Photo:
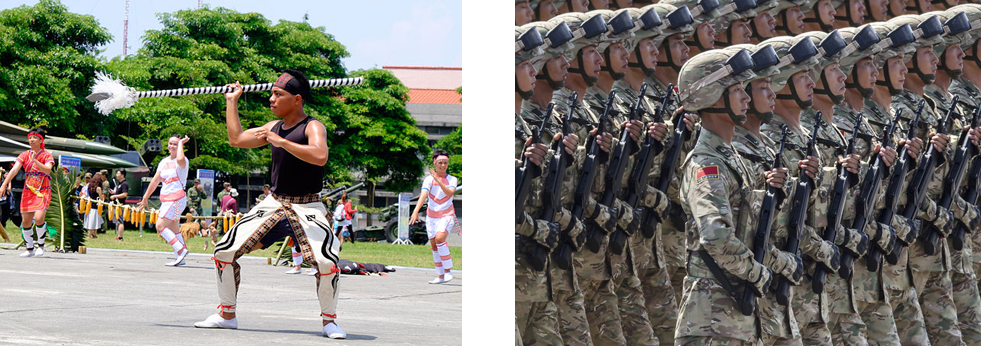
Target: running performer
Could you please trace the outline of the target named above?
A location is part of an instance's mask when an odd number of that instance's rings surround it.
[[[18,155],[15,164],[0,186],[0,196],[5,195],[9,189],[12,180],[23,167],[26,175],[26,179],[21,197],[22,232],[26,245],[26,251],[19,256],[22,257],[43,256],[46,231],[45,215],[51,201],[50,176],[54,163],[53,155],[44,149],[44,141],[47,132],[40,128],[36,128],[29,131],[28,138],[30,149]],[[37,235],[37,247],[35,251],[33,235]]]
[[[271,121],[262,126],[243,131],[238,112],[238,101],[243,91],[240,83],[226,85],[234,90],[226,95],[226,125],[230,146],[241,148],[255,148],[270,145],[272,194],[254,207],[226,233],[216,246],[215,259],[220,304],[217,313],[194,325],[200,328],[237,328],[236,305],[240,276],[239,257],[256,249],[264,248],[288,236],[293,236],[299,244],[304,259],[317,268],[317,291],[321,309],[323,336],[341,340],[347,335],[336,325],[339,271],[337,265],[340,243],[331,231],[326,209],[318,196],[323,187],[324,166],[328,157],[325,125],[304,113],[303,107],[310,98],[309,80],[297,70],[287,70],[274,83],[269,101],[273,114],[282,120]]]
[[[175,260],[164,265],[170,266],[179,266],[185,264],[185,258],[189,252],[182,234],[179,231],[180,227],[179,218],[182,211],[186,208],[187,200],[184,189],[189,168],[189,163],[185,156],[183,145],[189,141],[189,137],[185,136],[181,139],[177,134],[168,138],[168,146],[169,156],[161,160],[157,167],[156,173],[149,184],[148,188],[138,206],[139,210],[147,207],[148,200],[159,184],[163,183],[160,195],[161,206],[159,215],[155,223],[157,232],[174,248]]]
[[[457,187],[457,178],[447,174],[449,155],[445,150],[437,150],[432,154],[434,169],[430,168],[430,176],[426,177],[422,185],[421,194],[409,222],[410,226],[418,220],[418,213],[421,208],[423,201],[428,201],[426,227],[431,246],[437,277],[428,283],[432,284],[441,284],[454,279],[450,271],[453,266],[452,260],[446,240],[449,230],[453,229],[455,222],[455,211],[452,199]]]

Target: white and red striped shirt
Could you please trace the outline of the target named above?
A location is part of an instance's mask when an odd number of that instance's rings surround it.
[[[429,191],[429,198],[427,206],[427,217],[432,218],[439,218],[455,215],[455,211],[451,196],[447,196],[439,185],[433,179],[435,177],[430,175],[425,178],[422,186],[422,190]],[[448,174],[444,177],[437,178],[449,188],[455,190],[457,185],[457,178]]]
[[[182,169],[178,164],[176,160],[166,156],[158,165],[157,170],[162,181],[160,200],[166,202],[179,200],[185,197],[185,193],[184,189],[189,168],[185,157],[185,165]]]

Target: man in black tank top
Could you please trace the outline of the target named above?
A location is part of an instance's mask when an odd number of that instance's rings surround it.
[[[287,236],[293,237],[300,246],[305,261],[316,264],[318,297],[321,303],[324,336],[332,338],[345,338],[346,334],[335,323],[336,316],[338,273],[337,263],[340,242],[332,233],[323,203],[319,199],[328,151],[325,128],[322,123],[304,113],[303,106],[310,97],[309,81],[301,72],[287,69],[274,84],[269,102],[273,114],[282,120],[271,121],[262,126],[243,131],[238,114],[238,101],[243,91],[240,83],[225,85],[234,89],[226,95],[226,125],[230,146],[240,148],[257,148],[269,145],[272,153],[271,182],[272,198],[265,198],[230,229],[214,248],[220,304],[219,312],[194,325],[200,328],[237,328],[236,309],[235,305],[240,278],[240,266],[236,259],[255,249],[264,248]]]

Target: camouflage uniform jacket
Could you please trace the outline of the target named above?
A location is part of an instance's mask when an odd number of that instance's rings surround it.
[[[685,297],[680,309],[675,337],[700,336],[722,336],[754,343],[760,335],[757,326],[758,315],[746,316],[737,311],[738,304],[719,283],[695,251],[706,251],[721,268],[736,292],[743,292],[747,281],[753,282],[758,279],[761,268],[753,259],[753,253],[747,245],[751,243],[753,237],[752,230],[739,225],[738,220],[751,210],[750,204],[752,194],[762,195],[762,191],[752,191],[750,185],[750,169],[732,147],[716,134],[703,128],[695,147],[685,160],[685,172],[681,188],[682,206],[691,219],[687,225],[688,275],[685,279]]]
[[[526,302],[543,302],[551,299],[548,293],[548,284],[546,272],[534,270],[528,262],[528,256],[522,251],[516,251],[515,256],[515,301]],[[537,222],[535,218],[541,214],[541,202],[540,197],[543,184],[542,176],[533,179],[524,208],[525,216],[523,222],[516,225],[515,231],[516,235],[516,242],[520,242],[522,250],[529,246],[533,246],[534,242],[527,239],[535,238]],[[520,167],[524,158],[522,154],[525,140],[519,136],[518,129],[522,129],[522,133],[526,136],[530,136],[530,133],[526,132],[528,126],[521,117],[516,115],[516,138],[515,143],[516,155],[515,159],[516,167]],[[542,169],[545,173],[545,168],[543,163]]]
[[[773,169],[772,165],[776,155],[774,148],[779,148],[779,144],[765,136],[754,134],[744,127],[736,126],[732,145],[750,169],[748,182],[753,190],[767,190],[764,173]],[[789,265],[777,259],[791,257],[795,254],[783,250],[789,231],[788,227],[791,196],[797,179],[792,177],[785,184],[782,190],[785,198],[776,208],[768,244],[768,252],[764,259],[764,265],[773,270],[775,274],[792,275],[795,265]],[[799,329],[791,304],[783,306],[776,302],[776,295],[769,294],[762,298],[759,305],[762,333],[788,339],[799,337]],[[762,200],[752,204],[752,212],[740,214],[754,216],[740,222],[747,222],[743,226],[752,232],[756,231]],[[773,280],[774,290],[778,280]],[[792,286],[791,292],[796,291]]]
[[[771,121],[761,127],[761,132],[772,141],[778,141],[782,133],[781,126],[785,124],[788,128],[788,135],[783,154],[784,167],[788,168],[791,176],[800,177],[799,161],[804,159],[807,145],[810,140],[810,133],[802,128],[789,125],[781,115],[775,115]],[[827,290],[818,295],[806,286],[800,286],[806,288],[793,290],[795,294],[793,301],[796,319],[800,324],[819,322],[828,323],[830,310]],[[816,263],[814,259],[819,257],[823,240],[817,230],[824,227],[815,228],[813,218],[809,215],[808,219],[804,227],[805,233],[800,239],[800,247],[805,273],[813,273],[816,267]],[[813,205],[820,196],[820,189],[813,189],[810,203],[810,215],[814,210]],[[834,173],[828,173],[826,168],[821,171],[821,176],[833,176]],[[820,163],[824,165],[820,157],[818,157]],[[822,180],[819,176],[818,183]]]
[[[963,76],[959,76],[953,80],[949,89],[950,93],[959,96],[959,109],[962,114],[971,114],[975,107],[980,106],[978,98],[981,97],[981,90],[970,80]],[[973,252],[973,247],[981,247],[981,232],[976,230],[970,234],[973,239],[972,243],[972,262],[977,263],[981,263],[981,251],[977,252]]]
[[[909,249],[909,269],[918,272],[950,271],[951,265],[949,254],[945,239],[941,243],[941,249],[932,256],[927,256],[920,241],[915,241]],[[937,201],[942,191],[942,180],[945,175],[945,163],[937,167],[933,180],[928,184],[926,197],[919,209],[917,217],[926,220],[931,220],[937,206]],[[929,148],[929,135],[935,131],[935,127],[939,122],[939,117],[934,104],[928,99],[920,116],[920,124],[915,132],[924,143],[923,152],[925,153]],[[916,105],[923,97],[905,89],[898,95],[893,96],[892,108],[896,110],[906,109],[905,113],[913,115],[916,109]],[[905,203],[905,199],[900,201],[901,205]],[[950,145],[946,151],[950,153]],[[928,225],[924,224],[924,228]]]
[[[187,189],[186,193],[187,197],[187,201],[188,207],[195,209],[195,213],[201,213],[201,204],[203,192],[198,191],[195,186],[191,186],[191,187]]]

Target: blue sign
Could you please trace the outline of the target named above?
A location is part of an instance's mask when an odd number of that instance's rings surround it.
[[[77,175],[81,170],[81,158],[72,156],[60,155],[59,158],[59,166],[64,168],[70,171],[73,175]]]

